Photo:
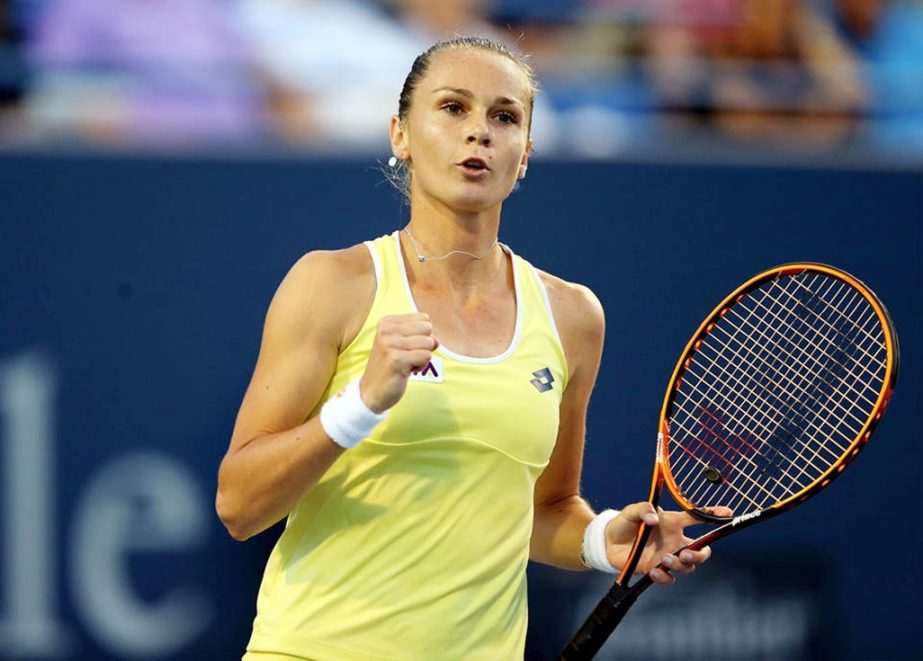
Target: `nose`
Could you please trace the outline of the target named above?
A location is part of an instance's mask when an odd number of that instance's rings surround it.
[[[489,134],[478,135],[472,134],[468,136],[467,141],[469,143],[477,143],[485,147],[490,146],[491,142],[491,138]]]
[[[468,144],[476,143],[486,147],[491,145],[491,133],[487,122],[482,118],[473,118],[469,126],[466,141]]]

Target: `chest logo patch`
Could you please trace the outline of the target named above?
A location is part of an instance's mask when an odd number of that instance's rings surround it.
[[[547,367],[532,373],[533,378],[530,382],[536,389],[540,393],[553,389],[552,383],[554,382],[554,378],[550,371]]]
[[[443,383],[443,361],[441,357],[433,356],[429,363],[421,370],[412,372],[408,381],[416,381],[434,383]]]

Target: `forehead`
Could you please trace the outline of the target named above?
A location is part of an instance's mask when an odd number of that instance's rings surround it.
[[[509,97],[527,106],[532,96],[532,84],[525,72],[517,63],[503,54],[478,48],[455,48],[441,51],[433,55],[429,67],[418,88],[424,92],[442,88],[462,88],[477,93],[500,97]]]

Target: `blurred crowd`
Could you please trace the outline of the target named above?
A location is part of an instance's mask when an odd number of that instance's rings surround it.
[[[641,144],[703,138],[780,149],[827,150],[860,142],[891,150],[923,154],[923,0],[0,0],[0,144],[69,144],[182,150],[272,144],[308,151],[384,153],[388,118],[396,110],[399,89],[414,57],[434,41],[463,33],[489,36],[530,54],[542,88],[534,124],[537,153],[604,158]]]

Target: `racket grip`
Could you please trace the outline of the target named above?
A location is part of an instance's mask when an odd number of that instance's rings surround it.
[[[593,658],[623,618],[638,597],[640,593],[616,583],[602,599],[580,628],[574,635],[557,657],[557,661],[583,661]]]

